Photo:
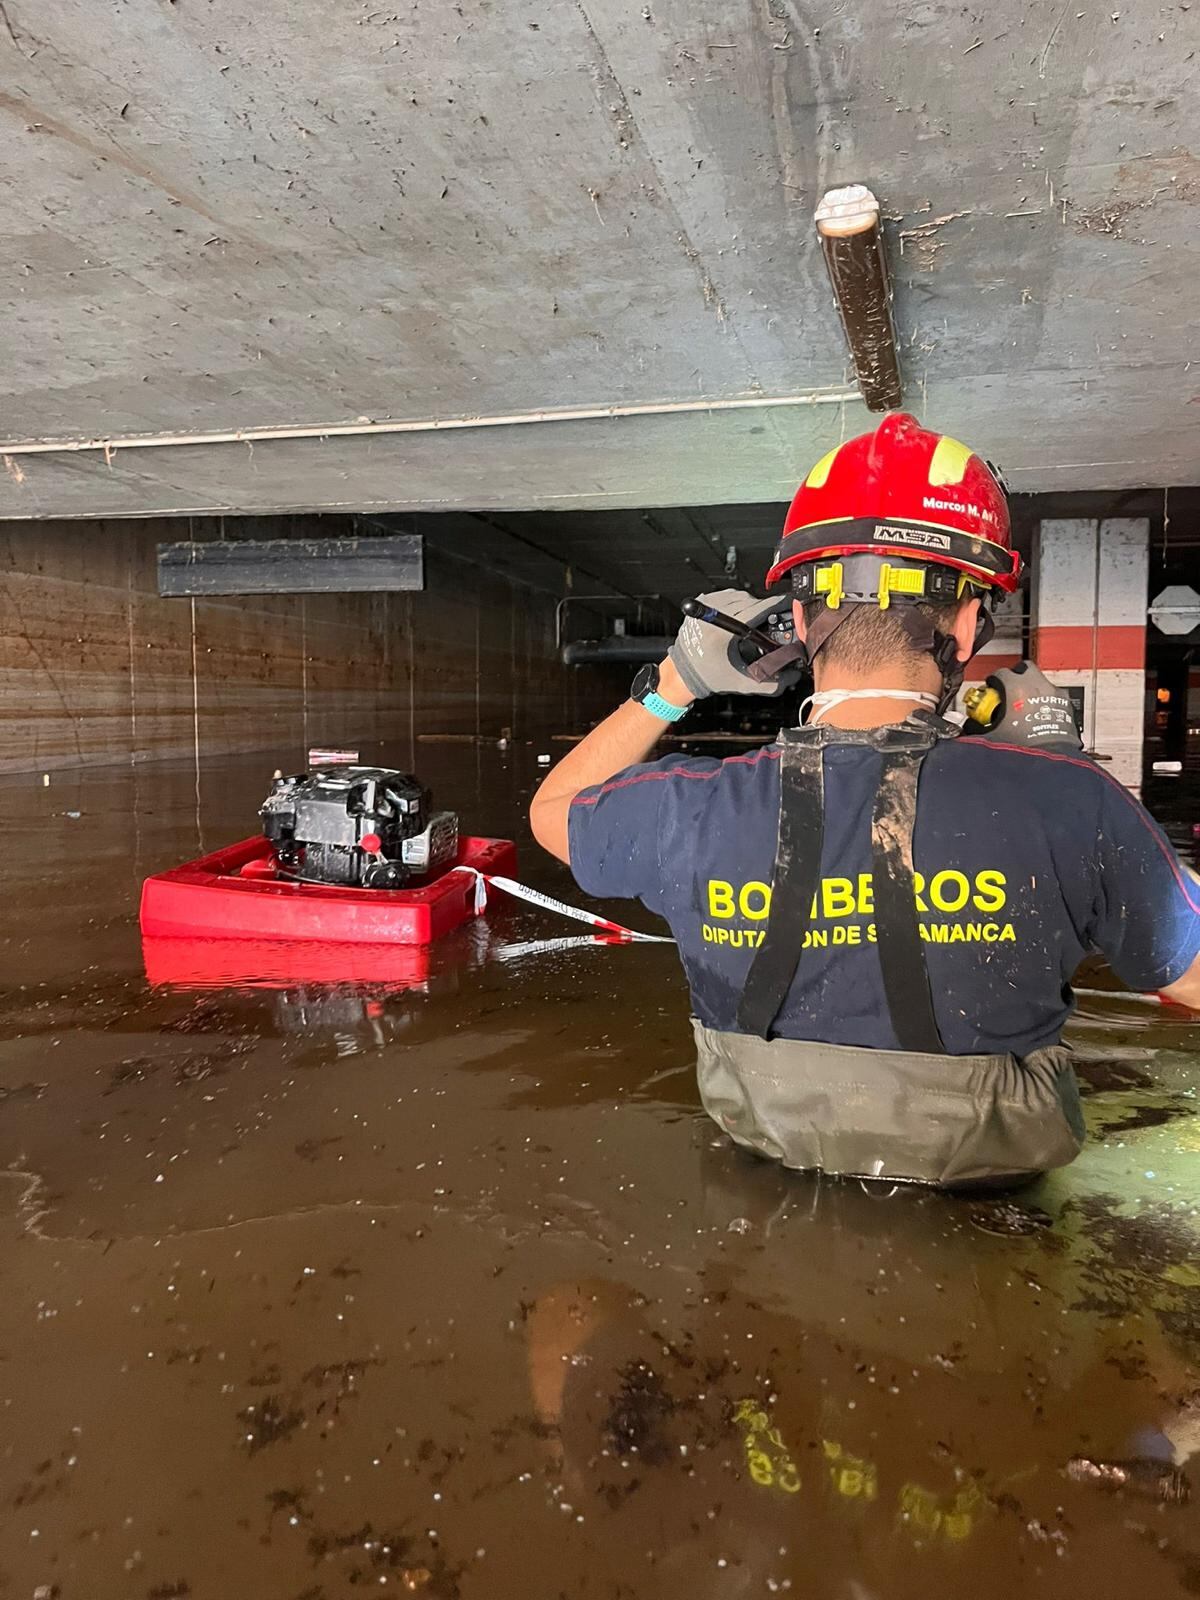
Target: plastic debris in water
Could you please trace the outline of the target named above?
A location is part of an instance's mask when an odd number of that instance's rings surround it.
[[[1066,1464],[1066,1475],[1076,1482],[1090,1484],[1110,1492],[1127,1491],[1141,1497],[1173,1504],[1184,1504],[1190,1499],[1190,1483],[1184,1472],[1170,1463],[1152,1458],[1136,1458],[1112,1461],[1076,1456]]]
[[[730,1233],[739,1234],[745,1234],[751,1231],[753,1225],[749,1219],[745,1217],[738,1217],[729,1222],[726,1231]]]

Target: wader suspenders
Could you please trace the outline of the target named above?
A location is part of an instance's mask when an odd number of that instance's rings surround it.
[[[739,1029],[766,1039],[798,970],[813,899],[819,887],[823,839],[823,741],[797,741],[784,732],[780,768],[780,805],[776,859],[772,873],[772,894],[766,932],[754,956],[738,1009]]]
[[[917,916],[913,864],[913,837],[920,766],[939,734],[931,729],[893,727],[865,740],[881,750],[882,770],[872,815],[872,863],[877,944],[886,1001],[899,1049],[910,1052],[945,1054],[934,1012]],[[780,771],[780,810],[777,852],[772,877],[772,900],[765,936],[754,957],[739,1006],[738,1025],[745,1032],[767,1039],[797,972],[819,884],[823,838],[823,759],[825,744],[861,742],[844,730],[794,730],[784,734]]]
[[[880,782],[875,799],[872,822],[872,867],[877,945],[886,1000],[892,1025],[901,1051],[944,1055],[945,1048],[936,1022],[917,913],[913,866],[913,839],[920,768],[933,740],[914,748],[884,748]]]

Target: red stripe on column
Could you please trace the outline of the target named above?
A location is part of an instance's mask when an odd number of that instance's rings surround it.
[[[1044,626],[1036,630],[1034,636],[1034,657],[1039,667],[1048,673],[1057,670],[1087,671],[1096,668],[1114,670],[1143,670],[1145,663],[1145,625],[1108,625],[1095,628],[1080,626]]]
[[[964,675],[964,682],[982,682],[989,675],[1003,668],[1015,666],[1022,658],[1019,653],[1003,653],[997,652],[977,655],[966,664]]]

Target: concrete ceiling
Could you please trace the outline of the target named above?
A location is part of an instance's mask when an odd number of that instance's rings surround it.
[[[869,421],[858,401],[839,401],[849,374],[810,215],[824,187],[860,178],[874,185],[887,215],[907,402],[931,422],[975,442],[1023,490],[1175,484],[1198,480],[1198,263],[1195,81],[1200,5],[1043,0],[948,5],[926,0],[505,0],[5,0],[0,8],[4,425],[8,441],[106,439],[117,448],[5,456],[0,517],[114,515],[201,510],[646,507],[782,500],[819,453]],[[358,437],[319,436],[332,425],[791,395],[795,405]],[[314,438],[121,449],[129,435],[200,435],[266,427],[311,428]]]

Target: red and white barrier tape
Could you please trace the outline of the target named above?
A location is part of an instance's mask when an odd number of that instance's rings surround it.
[[[594,933],[489,944],[487,952],[489,958],[504,963],[511,963],[533,956],[542,956],[564,952],[600,948],[617,944],[626,944],[631,942],[613,934]]]
[[[486,908],[489,888],[493,887],[513,897],[524,900],[541,908],[582,922],[627,941],[654,943],[675,943],[670,937],[638,932],[591,912],[571,906],[506,877],[480,873],[477,868],[458,866],[457,871],[472,873],[475,879],[474,912],[479,915]]]

